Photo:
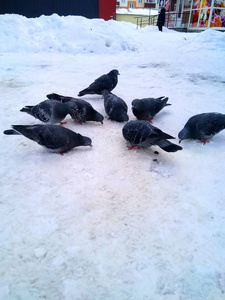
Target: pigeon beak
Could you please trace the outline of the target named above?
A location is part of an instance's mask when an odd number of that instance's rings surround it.
[[[102,120],[101,123],[102,124],[103,124]]]
[[[179,143],[181,143],[182,139],[181,140],[180,138]]]

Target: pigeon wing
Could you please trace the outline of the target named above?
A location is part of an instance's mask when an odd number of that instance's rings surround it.
[[[37,141],[40,145],[45,147],[51,150],[63,149],[64,147],[68,145],[69,141],[69,139],[66,133],[67,133],[67,131],[61,130],[61,127],[57,126],[57,127],[50,126],[46,126],[40,130],[40,127],[34,128],[34,133],[37,137],[38,141]],[[64,129],[66,129],[67,128],[62,128]]]
[[[34,117],[40,120],[41,121],[46,123],[47,122],[51,119],[52,113],[52,106],[48,101],[44,101],[39,104],[33,107],[32,112]]]
[[[225,128],[225,120],[224,115],[216,113],[209,113],[211,114],[207,114],[200,118],[199,119],[196,125],[197,130],[204,136],[208,137],[212,136],[216,134]]]
[[[103,75],[96,79],[88,88],[89,90],[93,90],[95,92],[99,94],[104,90],[107,90],[111,91],[112,87],[112,83],[110,77],[106,74],[104,75]]]

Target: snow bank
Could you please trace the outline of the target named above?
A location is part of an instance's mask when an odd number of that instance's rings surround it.
[[[6,14],[8,15],[0,15],[0,40],[5,42],[0,44],[0,52],[29,52],[33,53],[44,52],[59,52],[75,54],[80,53],[115,53],[128,50],[134,50],[136,46],[132,35],[135,30],[135,25],[128,23],[121,22],[121,23],[111,20],[106,22],[102,19],[94,19],[90,20],[80,16],[72,16],[60,17],[54,13],[52,16],[42,16],[38,18],[33,18],[29,19],[23,16]]]

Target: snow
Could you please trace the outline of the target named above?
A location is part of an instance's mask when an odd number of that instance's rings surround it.
[[[104,124],[90,122],[83,125],[75,124],[68,116],[66,127],[89,137],[93,140],[93,147],[79,147],[63,155],[49,153],[37,144],[21,136],[11,136],[1,135],[1,177],[0,282],[0,299],[9,300],[49,299],[54,300],[144,300],[157,299],[174,300],[225,299],[225,216],[224,201],[225,197],[224,178],[225,132],[220,133],[204,146],[196,141],[182,141],[183,150],[175,153],[167,153],[157,147],[129,151],[121,132],[123,124],[110,121],[106,117],[101,97],[97,95],[81,97],[91,103],[93,107],[105,116]],[[54,15],[31,19],[16,15],[0,15],[1,108],[1,132],[15,124],[38,124],[39,120],[19,111],[23,106],[36,104],[47,98],[46,94],[53,92],[76,97],[79,91],[87,86],[96,78],[116,68],[120,71],[118,84],[113,92],[127,102],[130,120],[135,119],[131,111],[131,102],[134,98],[168,96],[172,105],[167,107],[154,118],[153,124],[176,138],[174,142],[178,144],[177,136],[190,116],[203,112],[224,112],[225,78],[224,58],[225,54],[225,33],[209,29],[201,33],[179,33],[165,29],[161,34],[156,27],[150,26],[137,30],[134,24],[71,16],[61,17]]]

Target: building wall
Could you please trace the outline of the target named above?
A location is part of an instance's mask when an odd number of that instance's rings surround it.
[[[130,4],[133,3],[133,7],[136,8],[144,8],[145,6],[145,0],[142,0],[142,3],[139,3],[139,0],[128,0],[124,1],[120,0],[119,3],[120,1],[120,8],[130,8]]]
[[[116,0],[0,0],[0,14],[10,13],[19,14],[28,17],[38,17],[42,15],[50,15],[56,13],[61,16],[62,15],[80,15],[89,18],[97,18],[99,17],[108,20],[116,13]]]
[[[141,2],[140,4],[138,0],[136,0],[136,7],[139,8],[144,8],[144,6],[145,0],[142,0],[142,4]]]
[[[128,8],[128,6],[127,1],[129,0],[120,0],[118,1],[119,3],[120,8]]]
[[[149,25],[149,18],[147,17],[135,15],[119,14],[116,15],[116,20],[119,21],[131,22],[132,23],[138,25],[138,27],[144,27],[148,25]],[[158,16],[152,16],[151,20],[152,24],[150,24],[156,26]],[[141,25],[140,22],[142,22],[143,23]],[[139,17],[138,21],[137,18],[137,17]],[[142,18],[142,21],[141,20]]]
[[[137,19],[134,17],[138,17],[133,15],[128,15],[124,14],[126,15],[119,14],[119,16],[117,13],[116,18],[116,20],[119,21],[132,22],[130,23],[137,24]]]
[[[102,18],[106,20],[113,19],[117,18],[116,17],[116,0],[99,0],[99,18]],[[85,0],[81,0],[83,1]]]

